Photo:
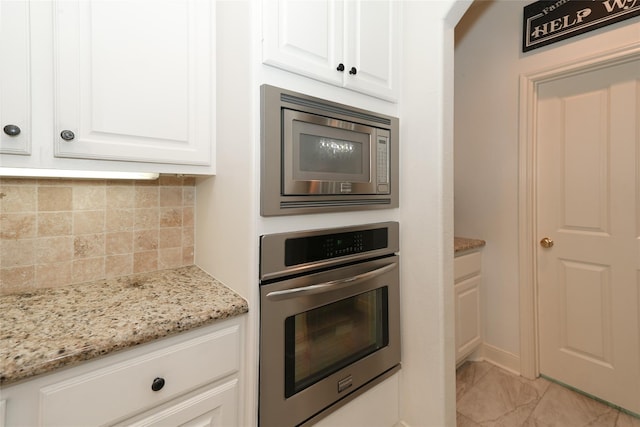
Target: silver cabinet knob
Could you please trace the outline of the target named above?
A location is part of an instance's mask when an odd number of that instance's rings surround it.
[[[74,139],[75,137],[75,135],[73,131],[69,130],[63,130],[60,135],[62,139],[66,141],[70,141]]]
[[[11,136],[16,136],[20,134],[21,130],[19,126],[11,124],[4,126],[3,130],[6,135]]]

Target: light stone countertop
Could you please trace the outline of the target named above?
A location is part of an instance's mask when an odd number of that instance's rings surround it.
[[[0,297],[0,385],[5,385],[87,360],[139,344],[248,312],[247,301],[194,265],[169,270],[139,274],[124,277]]]
[[[458,254],[462,252],[478,248],[485,246],[486,242],[483,240],[475,239],[460,237],[454,237],[454,254]]]

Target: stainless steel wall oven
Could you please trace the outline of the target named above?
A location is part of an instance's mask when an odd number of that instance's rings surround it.
[[[259,422],[261,427],[286,427],[304,425],[315,421],[400,369],[399,280],[399,228],[396,222],[382,223],[332,229],[266,235],[261,237],[260,274],[260,375]]]

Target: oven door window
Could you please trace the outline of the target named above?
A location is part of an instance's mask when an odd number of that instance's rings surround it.
[[[382,287],[286,318],[285,323],[285,397],[289,397],[350,364],[388,345],[388,287]]]

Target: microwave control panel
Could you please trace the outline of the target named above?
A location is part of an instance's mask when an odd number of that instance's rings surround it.
[[[377,148],[377,178],[376,176],[377,184],[377,193],[389,193],[389,137],[385,135],[378,135],[376,144]]]

